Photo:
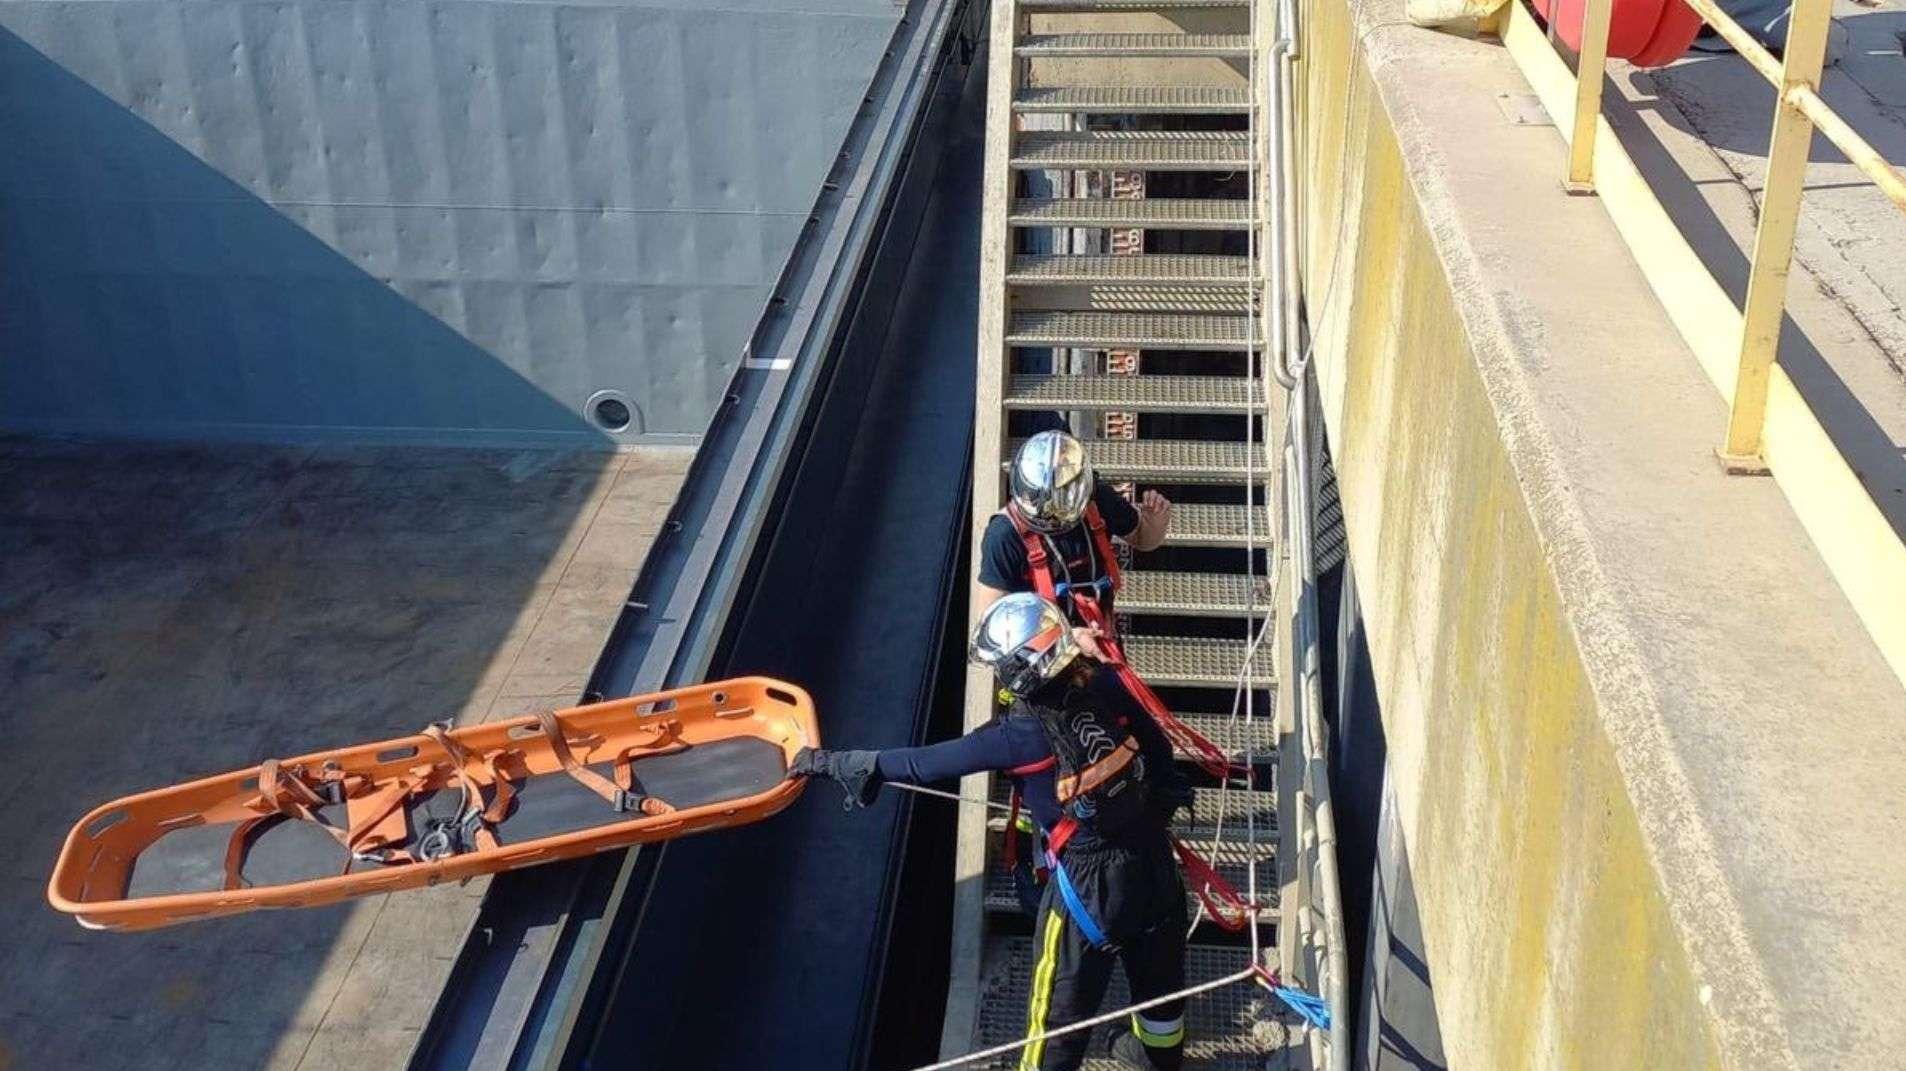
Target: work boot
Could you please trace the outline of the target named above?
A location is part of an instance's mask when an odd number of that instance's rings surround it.
[[[1121,1032],[1114,1037],[1110,1048],[1111,1054],[1123,1067],[1136,1071],[1177,1071],[1184,1066],[1182,1043],[1168,1048],[1152,1048],[1147,1046],[1135,1035],[1129,1032]]]

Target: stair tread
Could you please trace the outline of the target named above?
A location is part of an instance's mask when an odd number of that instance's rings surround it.
[[[1252,280],[1249,257],[1230,255],[1169,253],[1121,255],[1019,254],[1014,257],[1008,273],[1009,284],[1094,284],[1249,284]],[[1249,292],[1239,292],[1240,311],[1248,308]]]
[[[1246,314],[1214,312],[1122,312],[1087,310],[1029,310],[1012,313],[1008,324],[1007,344],[1018,346],[1077,346],[1085,348],[1240,350],[1251,348],[1256,319]]]
[[[1130,570],[1125,573],[1116,608],[1123,613],[1192,616],[1242,617],[1250,615],[1253,608],[1261,614],[1269,608],[1269,586],[1263,577],[1250,578],[1240,574]]]
[[[1092,439],[1087,442],[1088,455],[1099,477],[1115,481],[1133,480],[1138,482],[1219,485],[1242,485],[1246,480],[1250,460],[1248,443],[1229,441],[1154,439]],[[1237,530],[1243,530],[1243,506],[1198,506],[1179,504],[1173,526],[1189,521],[1183,510],[1237,511],[1235,519]],[[1261,457],[1255,470],[1259,480],[1267,479],[1269,474]],[[1216,524],[1220,515],[1212,514],[1206,523]],[[1014,452],[1024,440],[1014,440],[1010,445]],[[1259,533],[1269,530],[1260,524]]]
[[[1009,214],[1009,225],[1020,226],[1147,228],[1165,230],[1243,230],[1250,224],[1249,205],[1245,200],[1154,198],[1129,199],[1099,198],[1022,198],[1014,201]]]
[[[1251,510],[1243,504],[1209,504],[1185,503],[1176,505],[1166,540],[1166,546],[1244,547],[1253,543],[1261,547],[1269,547],[1272,541],[1270,523],[1262,501],[1257,504],[1256,520],[1246,532]]]
[[[1240,170],[1252,167],[1249,137],[1244,132],[1216,131],[1028,131],[1016,136],[1011,159],[1012,167],[1052,169],[1175,170]]]
[[[1128,661],[1143,679],[1154,686],[1185,686],[1234,688],[1238,680],[1238,671],[1246,652],[1247,642],[1241,639],[1150,635],[1140,634],[1126,637],[1124,648]],[[1261,688],[1275,683],[1271,667],[1272,649],[1261,645],[1254,659],[1253,683]]]
[[[1201,853],[1210,858],[1242,859],[1253,849],[1267,855],[1274,849],[1277,838],[1275,793],[1269,790],[1249,791],[1239,788],[1228,790],[1201,787],[1192,789],[1193,803],[1191,809],[1175,812],[1171,832],[1188,843],[1198,845]],[[1010,797],[1010,786],[1005,778],[999,777],[993,781],[992,800],[1003,805]],[[988,818],[988,832],[996,834],[1005,828],[1007,814],[993,809]],[[1260,882],[1266,877],[1260,866]]]
[[[1020,374],[1011,377],[1003,401],[1007,409],[1032,410],[1078,410],[1132,412],[1170,412],[1245,415],[1263,406],[1261,382],[1244,377],[1140,375],[1042,375]]]
[[[1015,42],[1014,50],[1020,56],[1039,57],[1244,57],[1249,55],[1250,39],[1249,34],[1192,33],[1071,32],[1031,34],[1024,35]]]
[[[1012,106],[1019,112],[1157,114],[1237,113],[1249,111],[1251,101],[1244,87],[1208,86],[1041,86],[1020,88]]]

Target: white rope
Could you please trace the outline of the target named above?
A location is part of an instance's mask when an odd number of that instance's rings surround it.
[[[1094,1027],[1160,1005],[1253,978],[1257,973],[1255,969],[1247,967],[1239,972],[1113,1011],[1050,1030],[1030,1035],[1022,1039],[917,1068],[914,1071],[942,1071],[1013,1052],[1035,1043]]]
[[[994,809],[1010,813],[1010,805],[987,799],[966,796],[953,792],[897,781],[889,781],[884,783],[899,789],[920,794],[949,800],[960,803]]]

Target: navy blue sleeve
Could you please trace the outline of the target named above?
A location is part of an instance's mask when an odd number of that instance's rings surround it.
[[[1006,770],[1040,761],[1050,752],[1044,736],[1036,725],[1022,726],[1015,723],[1023,719],[996,719],[958,738],[926,746],[882,750],[878,758],[878,770],[884,780],[915,784],[951,781],[968,774],[989,770]]]
[[[1104,482],[1095,484],[1093,500],[1109,533],[1122,538],[1129,538],[1137,529],[1139,518],[1136,508],[1122,495]]]
[[[1021,539],[1010,520],[1002,515],[995,515],[989,522],[982,539],[978,577],[981,584],[1008,593],[1031,590],[1026,553]]]

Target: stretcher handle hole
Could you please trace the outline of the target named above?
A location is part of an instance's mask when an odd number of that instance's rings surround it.
[[[375,760],[380,763],[396,761],[415,757],[418,753],[418,749],[414,744],[390,748],[380,751],[375,755]]]
[[[506,733],[511,740],[521,740],[541,736],[542,732],[539,726],[534,724],[521,724],[511,726]]]
[[[765,689],[765,694],[770,698],[784,705],[792,707],[797,705],[795,696],[787,691],[778,688],[770,687]]]
[[[639,704],[636,709],[637,717],[645,717],[657,715],[669,712],[675,709],[676,701],[672,698],[665,698]],[[716,693],[715,703],[721,703],[720,693]]]
[[[96,839],[108,830],[124,821],[129,817],[126,811],[122,809],[116,809],[100,816],[88,824],[86,831],[90,838]]]

